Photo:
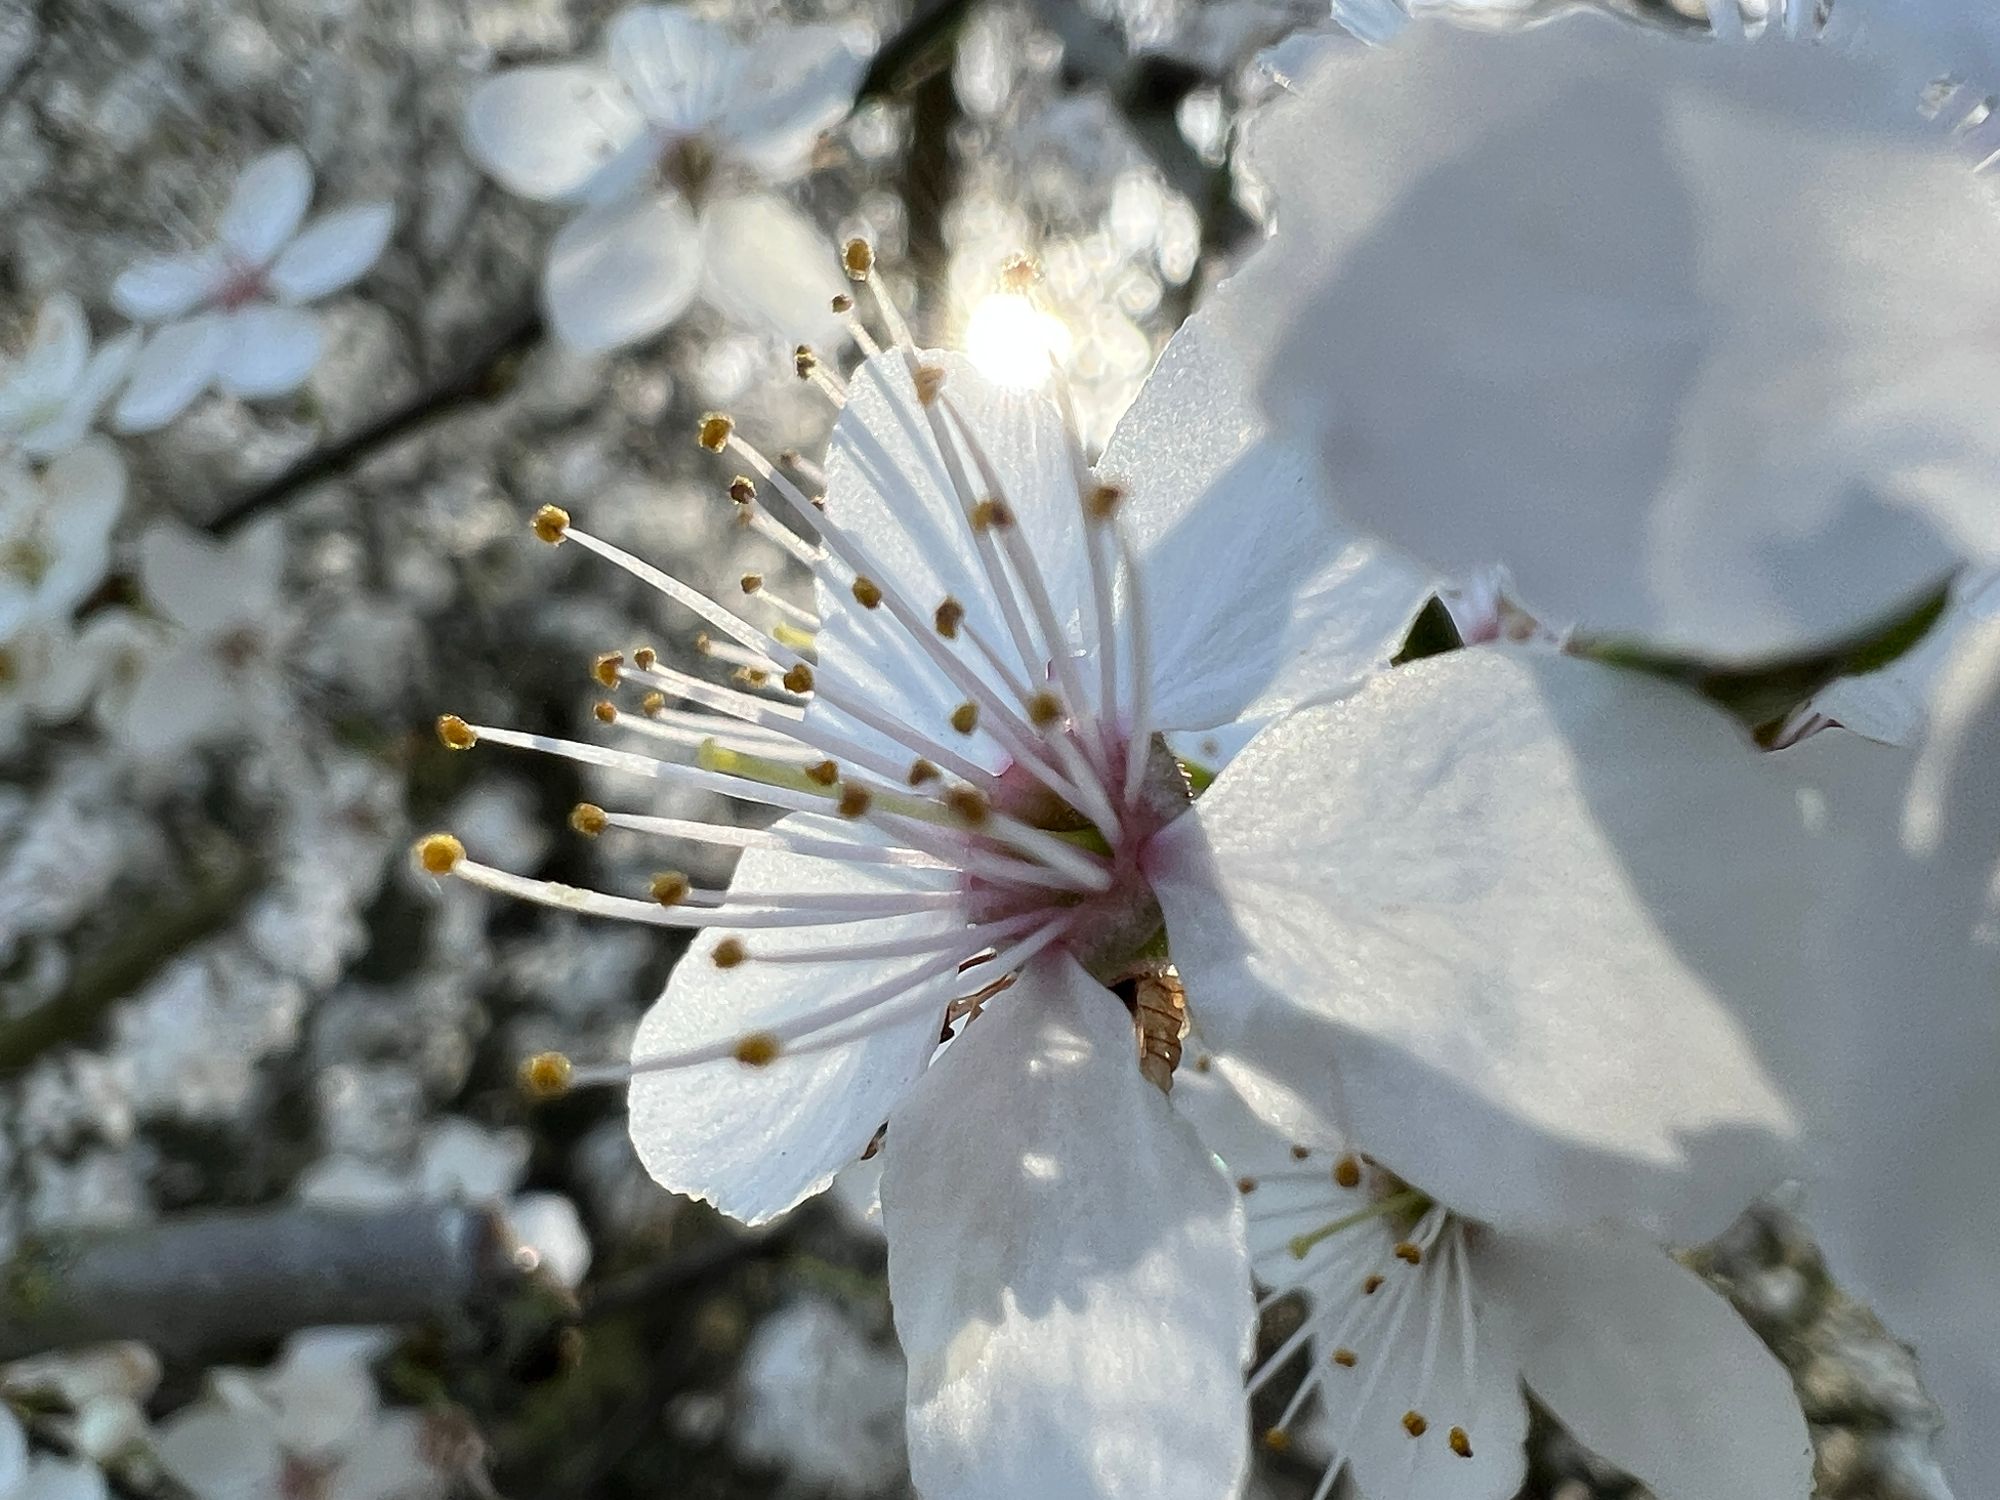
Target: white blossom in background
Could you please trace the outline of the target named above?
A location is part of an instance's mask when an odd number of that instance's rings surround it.
[[[1253,1393],[1304,1364],[1300,1383],[1264,1440],[1276,1448],[1302,1440],[1328,1461],[1314,1500],[1330,1495],[1343,1465],[1363,1495],[1401,1500],[1513,1500],[1525,1479],[1526,1387],[1586,1446],[1641,1481],[1660,1500],[1804,1500],[1813,1494],[1813,1448],[1790,1375],[1722,1297],[1650,1241],[1608,1225],[1543,1234],[1504,1230],[1459,1216],[1356,1150],[1272,1081],[1204,1055],[1201,1068],[1180,1083],[1183,1107],[1234,1176],[1246,1207],[1253,1267],[1269,1298],[1303,1292],[1307,1316],[1250,1378]]]
[[[442,1500],[453,1491],[453,1477],[428,1457],[424,1418],[415,1411],[382,1408],[369,1365],[386,1349],[389,1337],[374,1329],[311,1329],[290,1337],[278,1364],[265,1371],[218,1369],[211,1374],[209,1393],[161,1424],[155,1452],[166,1472],[198,1500],[309,1495],[316,1500]]]
[[[578,208],[551,243],[542,285],[555,334],[574,349],[596,352],[635,342],[672,325],[699,296],[735,322],[793,341],[820,342],[833,330],[827,302],[840,291],[822,230],[767,187],[792,181],[806,169],[819,136],[847,115],[867,57],[851,31],[836,26],[771,26],[749,40],[679,7],[637,5],[610,22],[603,59],[509,69],[482,84],[468,100],[464,129],[469,151],[485,170],[520,195]]]
[[[744,1351],[737,1376],[741,1408],[734,1432],[736,1445],[749,1459],[778,1466],[796,1481],[839,1495],[863,1497],[891,1492],[906,1476],[902,1429],[905,1369],[896,1351],[868,1341],[836,1304],[808,1295],[779,1308],[760,1323]]]
[[[731,489],[751,523],[813,574],[810,606],[758,576],[730,609],[544,510],[535,528],[639,574],[703,623],[708,644],[687,672],[648,649],[599,661],[600,680],[643,696],[597,713],[654,755],[444,720],[445,743],[514,745],[771,807],[786,815],[768,830],[578,808],[577,828],[745,850],[726,891],[662,872],[646,900],[551,886],[476,863],[446,834],[419,845],[424,867],[562,908],[694,930],[694,942],[634,1040],[631,1067],[576,1071],[576,1079],[629,1079],[632,1138],[657,1180],[755,1223],[820,1190],[887,1125],[882,1187],[892,1303],[909,1366],[909,1448],[918,1490],[945,1496],[1233,1494],[1246,1458],[1239,1379],[1252,1321],[1236,1201],[1142,1066],[1131,1015],[1107,983],[1143,970],[1162,919],[1150,885],[1148,843],[1187,804],[1187,784],[1155,733],[1262,717],[1387,659],[1427,594],[1426,582],[1328,526],[1296,452],[1263,442],[1241,386],[1198,316],[1178,334],[1093,472],[1055,399],[992,385],[958,356],[916,351],[884,301],[895,343],[842,381],[808,365],[838,405],[822,509],[718,415],[702,423],[703,444],[745,468]],[[1178,1019],[1147,1050],[1155,1066],[1177,1045]],[[530,1076],[560,1082],[571,1065],[547,1056]],[[704,666],[747,673],[741,684],[699,675]],[[868,251],[855,243],[848,266],[865,280]],[[816,539],[778,526],[768,500]]]
[[[10,452],[30,460],[45,460],[71,450],[84,440],[99,412],[125,376],[139,345],[140,335],[131,329],[93,349],[89,324],[77,298],[61,291],[46,298],[39,309],[28,345],[16,358],[0,358],[0,457]]]
[[[84,1460],[60,1458],[29,1452],[26,1432],[10,1407],[0,1402],[0,1500],[109,1500],[110,1491],[100,1468]]]
[[[1241,274],[1250,289],[1219,328],[1260,371],[1260,395],[1277,425],[1314,449],[1340,515],[1450,575],[1502,563],[1534,614],[1732,663],[1799,650],[1875,625],[1936,587],[1966,559],[2000,560],[2000,442],[1983,393],[2000,381],[2000,345],[1970,332],[2000,318],[2000,216],[1972,163],[1991,151],[1979,90],[1959,90],[1928,115],[1906,71],[1867,45],[1891,31],[1886,19],[1839,45],[1810,36],[1809,6],[1790,5],[1748,39],[1694,40],[1584,12],[1525,27],[1465,24],[1425,14],[1374,47],[1330,44],[1251,132],[1251,167],[1276,197],[1278,231]]]
[[[393,206],[379,199],[350,204],[305,221],[315,185],[312,167],[302,152],[287,145],[255,158],[239,175],[218,223],[216,241],[184,253],[146,257],[126,269],[113,285],[112,301],[128,318],[154,326],[134,361],[113,415],[120,431],[142,432],[164,427],[213,385],[239,398],[260,399],[286,395],[303,385],[320,359],[323,343],[319,322],[306,305],[352,285],[373,266],[387,244],[394,222]]]

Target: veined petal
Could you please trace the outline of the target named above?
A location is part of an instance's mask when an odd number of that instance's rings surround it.
[[[1155,722],[1172,729],[1205,729],[1243,716],[1267,716],[1388,662],[1431,591],[1423,574],[1335,523],[1310,456],[1269,434],[1251,399],[1246,368],[1232,347],[1214,332],[1218,309],[1212,302],[1182,325],[1113,434],[1097,470],[1106,479],[1130,481],[1123,510],[1145,586]]]
[[[1065,955],[1040,960],[971,1024],[892,1119],[883,1188],[892,1306],[909,1367],[909,1444],[914,1485],[933,1500],[1014,1500],[1031,1494],[1089,1500],[1224,1500],[1238,1492],[1247,1457],[1240,1377],[1254,1324],[1239,1204],[1189,1129],[1138,1071],[1132,1025],[1121,1003]]]
[[[827,344],[839,336],[839,320],[830,310],[831,299],[843,290],[831,241],[815,223],[784,200],[768,193],[717,199],[703,210],[701,221],[703,279],[706,298],[733,321],[755,331],[771,334],[792,343]]]
[[[1661,1500],[1807,1500],[1813,1493],[1813,1451],[1790,1375],[1722,1296],[1655,1246],[1632,1235],[1605,1231],[1528,1237],[1497,1233],[1478,1252],[1478,1278],[1515,1326],[1515,1350],[1528,1385],[1585,1445],[1638,1478]]]
[[[671,1190],[704,1199],[744,1222],[762,1223],[825,1187],[837,1170],[859,1157],[936,1049],[948,1001],[980,987],[952,972],[912,981],[911,993],[927,986],[936,993],[936,1005],[908,1009],[894,1023],[863,1032],[848,1024],[851,1041],[777,1058],[758,1068],[724,1057],[718,1061],[636,1074],[629,1089],[629,1129],[641,1159],[655,1179]],[[834,912],[823,925],[752,931],[741,936],[749,955],[729,969],[717,966],[714,950],[729,934],[709,929],[694,940],[633,1040],[634,1063],[748,1036],[918,971],[949,948],[965,914],[951,909],[857,923]],[[731,884],[737,890],[841,893],[931,891],[949,887],[951,872],[874,864],[845,865],[777,850],[753,849],[744,854]],[[803,962],[796,957],[829,947],[937,935],[937,951],[912,956]],[[851,824],[795,814],[775,826],[821,838],[881,842]],[[759,955],[789,955],[789,963],[759,962]]]
[[[1795,1024],[1809,984],[1800,950],[1804,904],[1795,788],[1716,711],[1678,688],[1588,662],[1492,647],[1448,654],[1384,674],[1347,700],[1294,713],[1260,735],[1186,815],[1158,836],[1147,859],[1193,1012],[1214,1039],[1293,1082],[1294,1069],[1334,1068],[1352,1135],[1400,1175],[1472,1217],[1502,1223],[1623,1217],[1691,1241],[1718,1231],[1749,1196],[1781,1176],[1796,1122],[1756,1051],[1766,1034]]]
[[[855,92],[868,65],[869,50],[858,44],[852,28],[832,25],[767,28],[748,49],[727,104],[718,122],[718,130],[729,142],[731,155],[756,169],[767,181],[784,181],[804,168],[820,135],[838,124],[852,108]]]
[[[313,171],[303,152],[290,145],[263,154],[247,165],[238,178],[218,225],[219,238],[238,256],[255,266],[264,266],[297,231],[313,193]]]
[[[696,224],[684,201],[676,194],[657,193],[588,210],[565,225],[552,241],[544,281],[545,300],[559,338],[579,352],[601,352],[648,337],[673,323],[693,300],[701,272],[701,250]]]
[[[513,192],[534,199],[565,202],[581,195],[599,171],[646,132],[644,118],[614,74],[595,64],[567,63],[512,69],[480,84],[467,103],[464,131],[469,152],[482,167]]]
[[[114,410],[114,424],[121,432],[148,432],[164,426],[181,413],[214,382],[231,335],[226,315],[206,313],[162,326],[150,336],[133,360],[129,376]]]
[[[1278,426],[1312,445],[1342,516],[1450,575],[1504,563],[1538,617],[1725,660],[1753,661],[1865,628],[1939,582],[1963,555],[2000,558],[2000,443],[1976,393],[2000,381],[2000,353],[1963,333],[2000,317],[2000,289],[1982,270],[2000,258],[2000,218],[1899,71],[1856,48],[1774,36],[1752,45],[1709,45],[1577,11],[1533,27],[1488,31],[1423,17],[1383,47],[1331,54],[1298,96],[1273,112],[1253,156],[1278,199],[1283,230],[1246,269],[1229,332],[1263,371],[1259,389]],[[1439,124],[1460,117],[1483,122],[1472,134]]]
[[[743,51],[722,26],[696,16],[681,6],[635,5],[620,13],[607,30],[608,62],[648,120],[655,126],[674,134],[694,133],[716,120],[728,105],[743,62]]]
[[[267,304],[246,307],[227,315],[229,337],[219,363],[218,378],[223,389],[238,397],[250,399],[275,397],[296,390],[309,376],[322,350],[322,336],[315,316],[300,309]]]
[[[158,322],[182,317],[214,294],[226,275],[226,265],[213,248],[184,254],[147,257],[134,263],[119,275],[112,288],[112,301],[119,312],[139,322]]]
[[[388,201],[372,201],[350,205],[316,217],[285,247],[271,267],[269,280],[272,291],[282,300],[295,303],[314,300],[351,284],[365,274],[380,257],[394,225],[394,209]]]

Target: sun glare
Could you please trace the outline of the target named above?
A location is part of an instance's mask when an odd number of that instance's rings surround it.
[[[1046,382],[1052,369],[1066,362],[1073,346],[1070,331],[1059,318],[1037,306],[1029,297],[1016,292],[996,292],[984,297],[974,308],[965,328],[964,345],[972,362],[981,373],[999,384],[1016,387],[1034,387]]]

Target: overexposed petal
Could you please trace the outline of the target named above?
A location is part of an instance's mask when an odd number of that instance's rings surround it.
[[[283,249],[270,269],[269,282],[274,295],[287,302],[307,302],[345,287],[364,275],[380,256],[394,227],[394,209],[386,200],[354,204],[317,216]]]
[[[1193,1013],[1215,1044],[1260,1062],[1281,1079],[1332,1068],[1351,1135],[1402,1176],[1470,1216],[1506,1223],[1622,1216],[1691,1240],[1717,1232],[1753,1193],[1781,1176],[1796,1122],[1758,1053],[1766,1034],[1792,1025],[1811,983],[1800,948],[1806,903],[1795,787],[1717,711],[1679,688],[1584,661],[1493,647],[1434,658],[1386,673],[1344,701],[1299,711],[1259,735],[1187,814],[1156,838],[1147,858]]]
[[[714,121],[729,104],[743,60],[744,52],[721,25],[701,18],[682,6],[634,5],[619,13],[607,30],[608,62],[649,122],[662,131],[675,135],[696,132]]]
[[[629,1129],[649,1173],[670,1190],[705,1199],[733,1217],[754,1223],[769,1219],[827,1185],[837,1170],[860,1156],[937,1045],[945,1005],[966,987],[954,969],[909,981],[909,993],[934,990],[936,1005],[906,1010],[901,1020],[834,1046],[779,1055],[765,1067],[751,1067],[726,1054],[713,1062],[636,1074],[629,1089]],[[822,948],[937,934],[941,953],[964,920],[963,911],[947,909],[857,923],[834,912],[824,925],[753,930],[739,936],[749,955],[731,968],[718,967],[712,955],[727,933],[711,929],[697,936],[633,1039],[633,1061],[729,1043],[885,985],[889,1002],[900,978],[918,974],[938,953],[873,959],[800,960]],[[952,878],[948,872],[875,864],[847,865],[780,851],[752,849],[743,856],[730,886],[739,891],[850,893],[936,891]],[[851,824],[794,814],[775,826],[817,838],[877,841]],[[789,955],[785,962],[759,962],[759,955]]]
[[[565,225],[551,243],[544,279],[544,298],[557,335],[571,348],[588,353],[602,352],[649,337],[673,323],[693,300],[701,275],[701,240],[692,214],[678,195],[659,193],[588,210]]]
[[[321,353],[323,341],[316,318],[309,311],[270,304],[249,306],[227,315],[228,339],[219,361],[218,379],[223,390],[244,399],[268,398],[291,393],[307,380]]]
[[[566,201],[577,197],[604,166],[644,133],[644,119],[619,81],[607,69],[593,64],[569,63],[512,69],[482,83],[468,100],[464,129],[468,149],[475,161],[514,193],[541,200]]]
[[[1188,1127],[1138,1071],[1131,1022],[1122,1004],[1067,956],[1044,958],[969,1025],[893,1119],[883,1189],[892,1307],[909,1366],[909,1446],[914,1486],[932,1500],[1017,1500],[1023,1496],[1088,1496],[1103,1500],[1228,1500],[1240,1484],[1248,1455],[1240,1380],[1254,1322],[1238,1202]]]
[[[1808,1500],[1813,1493],[1813,1449],[1790,1375],[1723,1297],[1655,1246],[1629,1234],[1607,1232],[1526,1237],[1495,1233],[1478,1251],[1479,1281],[1514,1323],[1516,1352],[1529,1387],[1585,1445],[1640,1480],[1661,1500]]]
[[[112,288],[112,301],[119,312],[139,322],[157,322],[182,317],[214,294],[227,274],[222,257],[210,248],[185,254],[147,257],[136,262],[119,275]]]
[[[843,290],[843,279],[837,271],[835,246],[820,227],[785,200],[765,193],[715,200],[704,209],[701,221],[704,296],[729,318],[751,330],[776,336],[789,343],[806,343],[827,347],[839,337],[839,318],[829,310],[831,299]]]
[[[219,239],[237,256],[254,266],[264,266],[296,232],[313,194],[313,170],[302,150],[288,145],[263,154],[247,165],[238,177],[218,225]]]
[[[841,121],[852,107],[857,88],[868,65],[869,53],[849,26],[813,25],[768,28],[749,48],[717,128],[729,140],[730,155],[756,169],[768,181],[784,181],[806,167],[818,137]]]
[[[165,325],[152,334],[133,359],[128,379],[114,409],[114,425],[122,432],[147,432],[167,425],[213,384],[232,335],[226,315],[206,313]]]

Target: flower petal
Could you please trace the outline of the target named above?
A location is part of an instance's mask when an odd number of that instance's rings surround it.
[[[66,391],[80,378],[89,355],[91,333],[81,305],[71,293],[57,292],[44,299],[38,311],[28,346],[13,369],[8,384],[10,393],[18,385],[48,397]]]
[[[807,164],[817,139],[847,116],[869,59],[869,50],[858,43],[852,28],[828,25],[768,28],[748,50],[718,127],[729,140],[732,156],[752,167],[767,181],[782,181],[797,175]]]
[[[0,1405],[0,1490],[9,1493],[19,1484],[26,1471],[28,1462],[28,1448],[26,1434],[10,1407]]]
[[[467,103],[464,130],[468,150],[480,166],[516,194],[540,200],[567,201],[581,195],[597,173],[644,133],[644,119],[615,76],[595,64],[568,63],[510,69],[478,85]]]
[[[693,300],[702,271],[698,227],[682,198],[662,192],[589,210],[564,225],[551,244],[544,282],[545,299],[558,336],[573,349],[588,353],[601,352],[648,337],[673,323]]]
[[[1239,1204],[1188,1127],[1138,1071],[1131,1022],[1121,1003],[1064,954],[1037,961],[956,1040],[892,1120],[883,1189],[892,1307],[909,1366],[909,1444],[914,1487],[934,1500],[1013,1500],[1030,1495],[1132,1499],[1168,1496],[1222,1500],[1236,1493],[1247,1461],[1241,1377],[1254,1324]]]
[[[394,209],[388,201],[372,201],[350,205],[318,216],[285,247],[271,267],[268,280],[275,296],[293,303],[313,300],[345,287],[364,275],[380,256],[394,227]]]
[[[764,193],[715,200],[703,212],[701,222],[704,294],[722,313],[746,328],[791,342],[829,347],[839,339],[840,322],[830,309],[831,299],[843,290],[833,243],[819,226],[783,199]]]
[[[125,316],[141,322],[159,322],[184,316],[216,292],[227,271],[221,257],[211,248],[187,254],[147,257],[128,267],[116,280],[111,293],[114,306]]]
[[[290,145],[263,154],[247,165],[238,178],[218,225],[219,238],[232,252],[254,266],[264,266],[297,231],[313,194],[313,169],[302,151]]]
[[[635,5],[618,14],[607,31],[609,64],[649,122],[667,133],[690,134],[714,122],[727,106],[743,62],[743,51],[722,26],[701,18],[681,6]]]
[[[138,329],[128,329],[101,345],[88,359],[58,412],[22,430],[18,441],[21,451],[30,457],[45,458],[70,450],[83,440],[100,410],[127,376],[144,338]]]
[[[231,336],[228,317],[218,314],[202,314],[160,327],[148,339],[133,360],[128,380],[114,410],[114,426],[125,433],[153,431],[170,423],[214,382]]]
[[[63,1459],[41,1456],[31,1464],[25,1480],[20,1487],[9,1492],[10,1500],[108,1500],[110,1493],[103,1471],[96,1464],[84,1459]]]
[[[1516,1325],[1515,1347],[1528,1385],[1584,1444],[1637,1478],[1662,1500],[1807,1500],[1813,1493],[1813,1453],[1803,1414],[1789,1374],[1722,1296],[1653,1245],[1631,1235],[1604,1232],[1527,1237],[1496,1233],[1478,1254],[1480,1283]]]
[[[281,1489],[285,1459],[270,1424],[250,1414],[233,1411],[207,1400],[185,1408],[158,1428],[154,1451],[162,1467],[178,1482],[205,1500],[266,1500]]]
[[[296,308],[253,304],[228,315],[229,338],[219,362],[218,378],[223,390],[244,399],[268,398],[291,393],[306,381],[320,356],[323,340],[316,318],[310,313]]]
[[[1916,645],[1887,665],[1870,673],[1838,678],[1815,696],[1810,710],[1858,734],[1888,744],[1913,746],[1922,739],[1938,673],[1969,630],[2000,614],[2000,572],[1985,570],[1968,573],[1955,580],[1945,613]]]
[[[1334,522],[1310,457],[1270,435],[1252,402],[1242,361],[1215,331],[1216,308],[1209,305],[1181,326],[1112,436],[1097,471],[1131,488],[1121,512],[1138,558],[1153,675],[1155,723],[1174,729],[1205,729],[1246,715],[1267,716],[1388,662],[1431,591],[1425,576]]]
[[[1283,230],[1246,270],[1230,333],[1262,370],[1261,391],[1277,425],[1313,445],[1343,517],[1452,576],[1503,563],[1539,617],[1735,662],[1796,650],[1869,626],[1937,583],[1964,553],[2000,559],[2000,441],[1977,394],[2000,382],[2000,351],[1962,331],[2000,318],[2000,288],[1982,269],[2000,259],[2000,223],[1969,170],[1891,70],[1857,50],[1773,37],[1753,46],[1707,45],[1576,11],[1531,28],[1486,31],[1420,18],[1383,48],[1339,51],[1270,119],[1254,161],[1277,195]],[[1477,133],[1441,127],[1447,119],[1479,119]]]
[[[111,533],[124,503],[127,487],[127,469],[115,445],[102,438],[93,438],[52,461],[40,477],[44,503],[49,511],[54,554],[36,590],[42,608],[65,616],[96,589],[109,564]]]
[[[1148,860],[1193,1014],[1218,1046],[1241,1052],[1309,1095],[1323,1066],[1334,1068],[1349,1135],[1403,1176],[1469,1216],[1500,1222],[1580,1222],[1615,1214],[1692,1241],[1718,1231],[1749,1196],[1781,1176],[1795,1121],[1754,1046],[1802,1010],[1809,980],[1799,955],[1804,850],[1792,783],[1715,710],[1678,688],[1585,661],[1491,647],[1451,653],[1387,673],[1345,701],[1300,711],[1259,735],[1188,814],[1157,837]]]
[[[218,658],[199,641],[182,640],[145,658],[116,726],[126,749],[142,759],[166,761],[239,722],[241,703]]]
[[[859,1157],[937,1046],[944,1010],[952,996],[972,988],[953,971],[910,983],[936,990],[936,1007],[909,1010],[901,1020],[838,1045],[778,1057],[767,1066],[753,1067],[730,1059],[636,1075],[630,1086],[629,1128],[639,1156],[653,1177],[671,1190],[701,1198],[747,1223],[764,1222],[825,1187],[838,1169]],[[724,932],[711,929],[696,937],[639,1029],[631,1049],[634,1061],[741,1038],[921,970],[936,953],[897,958],[759,963],[758,955],[808,954],[828,946],[937,934],[941,953],[964,920],[962,911],[948,910],[859,922],[833,914],[824,925],[750,931],[740,937],[750,956],[726,970],[712,960]],[[848,865],[779,851],[752,849],[743,856],[731,885],[738,890],[845,893],[938,890],[950,872],[871,864]],[[775,826],[819,838],[880,842],[852,824],[795,814]]]
[[[277,611],[284,564],[284,536],[281,521],[273,515],[247,527],[223,544],[171,521],[157,522],[140,537],[139,559],[141,591],[148,603],[166,618],[194,635],[213,636],[236,626],[265,619]]]

